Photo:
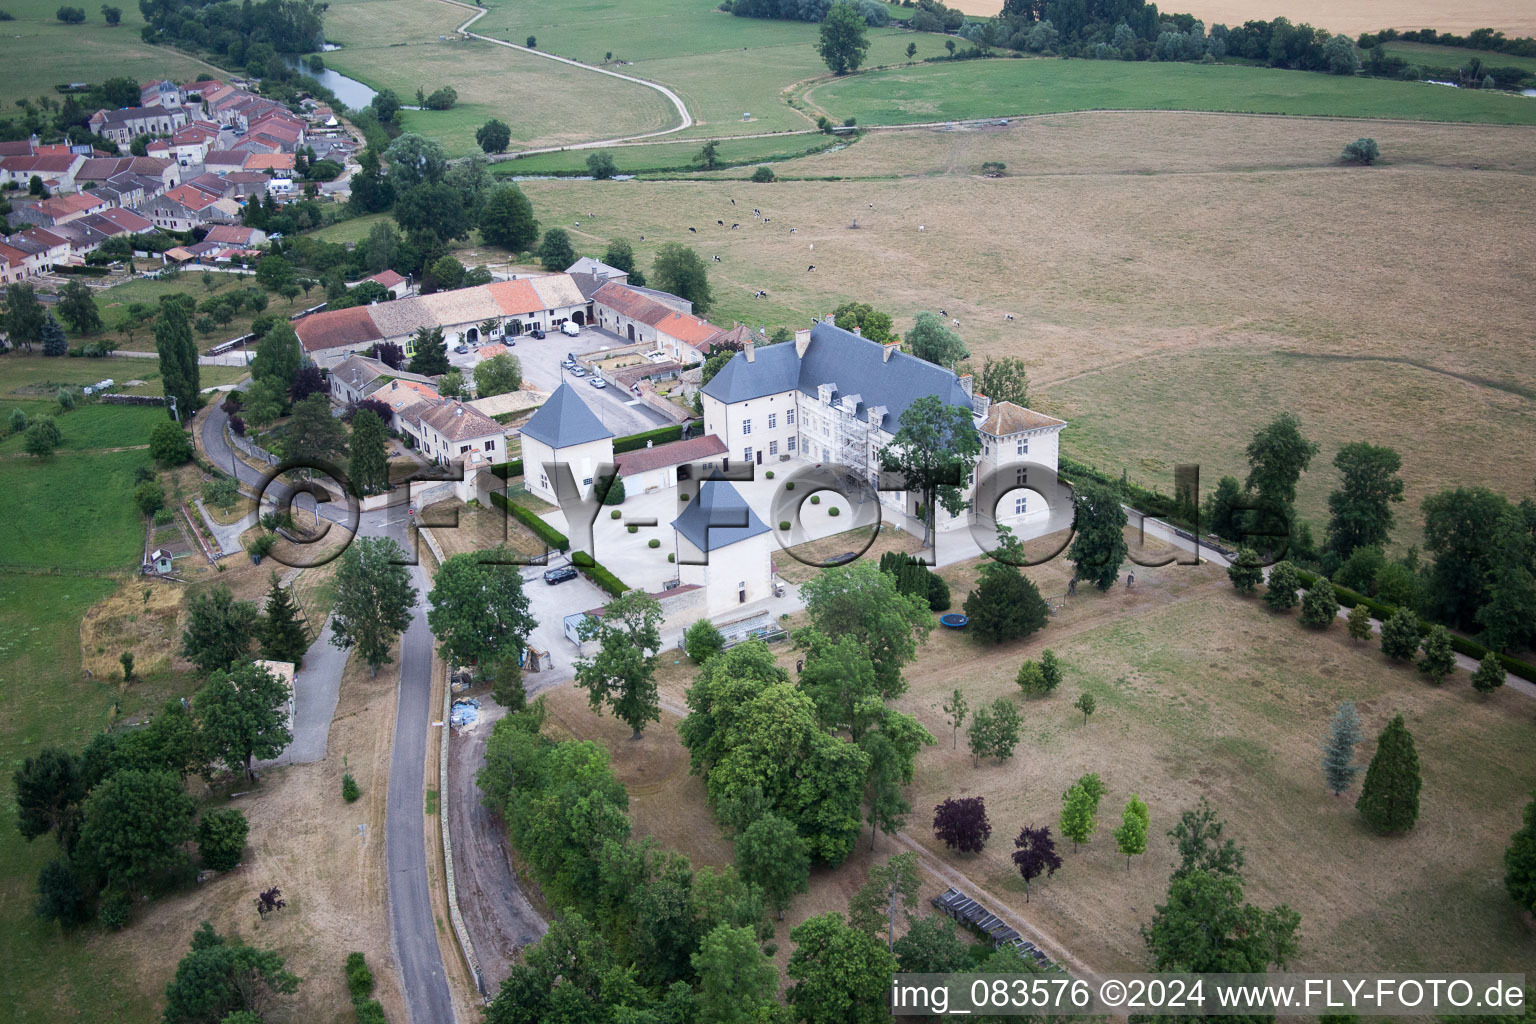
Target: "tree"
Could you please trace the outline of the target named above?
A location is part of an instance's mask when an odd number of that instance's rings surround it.
[[[1368,606],[1362,601],[1358,603],[1352,608],[1347,620],[1347,626],[1348,634],[1352,640],[1361,641],[1368,639],[1372,633],[1371,616]]]
[[[752,929],[721,924],[705,935],[689,960],[698,979],[697,1019],[725,1024],[750,1024],[771,1019],[777,1010],[779,978],[775,964],[763,951]]]
[[[57,357],[66,355],[68,351],[68,343],[63,328],[54,317],[51,311],[45,314],[44,321],[39,333],[39,339],[42,349],[42,355],[49,357]]]
[[[1340,705],[1331,722],[1329,738],[1324,744],[1322,764],[1325,780],[1329,788],[1338,796],[1351,785],[1361,769],[1354,759],[1355,748],[1363,738],[1357,711],[1353,701],[1345,701]]]
[[[948,798],[936,806],[933,822],[934,835],[949,848],[964,853],[979,854],[990,836],[992,829],[986,813],[983,797]]]
[[[1356,442],[1342,447],[1335,457],[1334,464],[1341,474],[1341,486],[1327,497],[1330,513],[1327,544],[1341,559],[1348,559],[1359,547],[1382,547],[1388,542],[1394,519],[1391,504],[1403,501],[1404,483],[1397,474],[1401,467],[1401,457],[1395,449]]]
[[[506,152],[511,136],[510,127],[498,119],[491,119],[479,128],[475,133],[476,142],[485,153],[492,154]]]
[[[1473,688],[1484,697],[1505,684],[1506,672],[1502,663],[1495,654],[1489,653],[1482,659],[1477,670],[1472,674],[1471,681]]]
[[[1092,583],[1103,592],[1109,590],[1119,578],[1119,569],[1129,555],[1124,535],[1127,519],[1118,491],[1107,485],[1088,482],[1076,487],[1075,502],[1074,537],[1067,554],[1068,559],[1074,562],[1076,575]]]
[[[606,703],[617,717],[631,727],[635,740],[641,737],[646,722],[659,721],[660,707],[655,678],[657,655],[661,645],[660,628],[663,616],[659,601],[642,591],[632,591],[609,602],[599,617],[587,616],[577,631],[582,641],[597,640],[600,648],[594,657],[576,659],[576,685],[587,690],[591,709],[597,712]]]
[[[275,326],[262,337],[251,363],[251,373],[254,380],[273,381],[284,395],[289,392],[304,362],[303,352],[293,328],[284,322]]]
[[[893,947],[897,908],[901,907],[904,921],[910,923],[922,884],[916,853],[894,855],[883,864],[872,865],[868,871],[866,881],[849,901],[849,927],[876,937],[885,934],[888,948]]]
[[[297,403],[283,433],[284,456],[293,461],[329,463],[338,459],[346,450],[346,427],[340,420],[332,415],[328,398],[322,394],[314,394]]]
[[[409,372],[426,376],[434,376],[449,373],[446,346],[441,327],[428,328],[424,326],[417,329],[413,338],[414,354],[409,365]]]
[[[1262,559],[1254,549],[1242,546],[1228,568],[1228,576],[1235,589],[1241,594],[1252,594],[1263,580]]]
[[[1353,40],[1346,35],[1341,34],[1330,37],[1322,47],[1323,57],[1330,73],[1337,75],[1351,75],[1359,71],[1361,61]]]
[[[78,335],[94,333],[102,329],[103,323],[91,290],[83,281],[76,279],[67,283],[59,292],[57,308],[58,314],[70,327],[73,332]]]
[[[1007,357],[995,360],[987,356],[976,381],[976,393],[989,397],[993,403],[1006,402],[1027,407],[1029,394],[1027,374],[1024,361],[1017,357]]]
[[[916,43],[908,43],[905,53],[908,59],[910,60],[914,58],[917,51]]]
[[[1267,606],[1276,612],[1282,612],[1296,606],[1298,602],[1297,591],[1300,586],[1300,580],[1293,565],[1288,561],[1282,561],[1271,567],[1264,599]]]
[[[1512,837],[1504,857],[1506,889],[1519,908],[1529,913],[1536,913],[1536,797],[1523,810],[1523,826]]]
[[[935,527],[937,511],[941,506],[950,516],[959,516],[966,507],[963,486],[981,450],[980,439],[969,409],[949,405],[936,395],[925,395],[914,400],[901,414],[891,442],[879,450],[881,471],[899,475],[906,490],[915,492],[924,525],[924,544],[930,543]]]
[[[699,167],[705,170],[714,170],[719,166],[718,153],[718,146],[715,140],[709,139],[704,144],[694,161]]]
[[[166,986],[167,1007],[162,1018],[164,1024],[242,1024],[263,1019],[272,1002],[272,996],[290,994],[296,990],[300,980],[284,967],[284,958],[274,952],[249,946],[237,939],[218,935],[205,920],[192,936],[189,953],[179,961],[174,977]]]
[[[1256,433],[1245,450],[1250,469],[1245,487],[1257,493],[1261,514],[1272,524],[1292,521],[1297,482],[1319,449],[1317,445],[1302,436],[1299,419],[1292,413],[1286,411]]]
[[[256,282],[269,291],[278,291],[284,286],[294,280],[296,275],[292,265],[281,255],[272,253],[265,256],[258,262],[255,277]]]
[[[197,398],[200,388],[198,354],[186,308],[182,303],[162,301],[154,328],[163,388],[169,404],[168,410],[173,419],[183,422],[188,421],[197,409]]]
[[[518,186],[508,183],[496,187],[486,198],[481,213],[479,225],[482,238],[488,243],[516,253],[529,249],[539,237],[539,227],[530,202]],[[561,271],[570,263],[560,265]]]
[[[836,0],[822,19],[817,51],[833,74],[841,76],[858,69],[867,54],[866,22],[857,5],[847,0]]]
[[[1405,608],[1400,608],[1382,623],[1380,644],[1382,652],[1394,661],[1403,661],[1412,659],[1418,651],[1420,644],[1420,631],[1418,617],[1411,611]]]
[[[161,466],[174,466],[184,464],[192,459],[194,451],[189,434],[178,424],[171,422],[162,422],[152,429],[149,440],[149,448],[152,458]]]
[[[737,870],[743,880],[760,888],[769,907],[777,911],[780,921],[792,895],[806,891],[810,866],[809,855],[804,841],[790,822],[772,813],[765,813],[743,829],[736,837],[735,848]]]
[[[906,691],[900,671],[915,656],[918,643],[925,642],[933,620],[923,600],[899,593],[891,576],[881,572],[873,563],[858,561],[825,569],[800,588],[810,622],[824,638],[848,636],[870,655],[881,699],[891,699]]]
[[[994,757],[1002,761],[1010,757],[1018,740],[1022,717],[1012,703],[1005,698],[998,698],[990,704],[979,707],[972,714],[972,723],[968,730],[968,739],[974,762],[978,763],[982,757]]]
[[[1456,664],[1455,655],[1449,631],[1443,626],[1435,625],[1422,640],[1422,654],[1417,663],[1418,670],[1438,686],[1446,676],[1454,672]]]
[[[719,630],[708,619],[699,619],[686,630],[683,640],[684,649],[689,658],[697,664],[701,664],[724,649],[725,641]]]
[[[633,273],[636,265],[632,244],[625,238],[615,238],[610,241],[602,258],[602,262],[627,274]]]
[[[18,832],[28,841],[51,832],[62,832],[78,804],[85,797],[85,787],[81,776],[79,759],[74,755],[55,747],[45,747],[34,757],[27,757],[13,776],[18,816]]]
[[[1225,824],[1217,815],[1204,796],[1197,806],[1182,813],[1179,821],[1168,833],[1180,860],[1171,877],[1177,879],[1199,871],[1213,875],[1239,875],[1245,860],[1243,852],[1231,838],[1222,839]]]
[[[90,904],[74,869],[67,857],[57,857],[46,863],[39,873],[36,889],[38,897],[33,909],[35,916],[45,920],[55,920],[67,930],[82,924],[89,919]]]
[[[1057,852],[1048,825],[1037,828],[1025,826],[1015,841],[1016,850],[1011,857],[1026,886],[1026,902],[1029,902],[1031,882],[1042,875],[1049,877],[1062,866],[1063,860]]]
[[[1073,707],[1083,713],[1086,725],[1090,716],[1096,711],[1096,699],[1090,694],[1085,692],[1079,695],[1078,699],[1074,702]]]
[[[969,710],[969,706],[961,690],[957,686],[941,706],[947,717],[946,721],[952,726],[952,745],[953,749],[958,749],[958,730],[963,724]]]
[[[878,727],[864,732],[857,739],[858,746],[869,756],[869,769],[866,777],[865,788],[868,805],[867,821],[872,825],[871,846],[873,850],[878,831],[893,833],[904,827],[911,805],[901,789],[913,781],[916,755],[921,747],[935,744],[934,737],[912,717],[893,710],[887,710],[877,719]]]
[[[141,482],[134,491],[134,503],[141,515],[147,517],[152,516],[164,507],[164,490],[158,480],[151,479]],[[29,450],[31,439],[27,438]]]
[[[298,616],[299,609],[289,589],[282,587],[277,574],[270,573],[269,589],[263,617],[257,627],[256,633],[264,659],[301,665],[309,643],[306,631]]]
[[[227,587],[220,585],[207,592],[192,596],[187,605],[187,624],[183,634],[182,655],[194,663],[202,674],[206,675],[248,658],[251,642],[255,635],[259,615],[253,603],[235,600]]]
[[[874,665],[867,652],[854,637],[844,635],[833,641],[812,627],[797,634],[796,642],[807,654],[798,682],[800,690],[812,699],[820,725],[835,731],[846,730],[855,742],[859,742],[866,731],[888,711],[882,702]]]
[[[799,1020],[809,1024],[876,1024],[889,1018],[886,1002],[889,980],[897,965],[895,956],[870,935],[850,927],[839,913],[831,912],[810,918],[792,930],[789,936],[796,947],[788,962],[787,975],[796,982],[788,990],[786,999]]]
[[[184,860],[180,847],[193,836],[194,803],[175,774],[127,769],[118,771],[98,784],[84,802],[77,848],[108,886],[136,892]]]
[[[1064,792],[1059,824],[1063,835],[1071,839],[1075,847],[1090,840],[1097,829],[1097,807],[1105,789],[1096,775],[1088,775],[1080,779]]]
[[[749,180],[756,183],[770,183],[776,180],[776,175],[771,166],[764,164],[755,168]]]
[[[712,305],[712,296],[705,264],[693,249],[678,243],[666,243],[658,248],[652,267],[651,279],[654,287],[691,301],[694,313],[701,316],[707,313]]]
[[[1320,577],[1306,593],[1302,600],[1300,622],[1305,625],[1326,629],[1332,624],[1337,615],[1340,606],[1333,587],[1328,579]]]
[[[9,285],[6,292],[6,311],[3,322],[12,346],[17,347],[25,344],[30,354],[34,342],[40,341],[40,333],[46,318],[46,311],[36,298],[33,286],[18,283]]]
[[[510,354],[502,353],[481,362],[474,368],[474,377],[478,396],[484,398],[516,391],[522,386],[521,366],[519,360]]]
[[[597,180],[607,180],[613,178],[618,172],[618,168],[611,153],[604,151],[591,153],[585,161],[590,174]]]
[[[1447,624],[1467,631],[1475,628],[1477,611],[1488,603],[1490,584],[1497,577],[1499,566],[1506,561],[1507,550],[1500,545],[1508,536],[1502,527],[1510,506],[1504,496],[1482,487],[1460,487],[1442,491],[1423,500],[1425,547],[1436,556],[1429,580],[1430,611]]]
[[[1356,806],[1370,827],[1379,833],[1386,834],[1405,832],[1413,828],[1418,818],[1420,792],[1422,785],[1418,756],[1412,737],[1400,712],[1380,734],[1376,752],[1369,765]]]
[[[537,252],[541,265],[546,271],[555,272],[563,271],[577,259],[568,233],[562,228],[552,228],[544,233]]]
[[[1127,858],[1127,869],[1129,870],[1132,857],[1146,853],[1151,818],[1148,807],[1136,794],[1132,794],[1124,807],[1121,824],[1114,829],[1112,834],[1116,842],[1118,851]]]
[[[438,387],[439,394],[446,398],[459,398],[467,396],[463,374],[458,369],[451,369],[439,378]]]
[[[62,436],[53,417],[46,415],[38,415],[26,429],[23,439],[23,445],[27,453],[39,459],[45,459],[51,456],[55,450],[62,442]]]
[[[216,808],[204,813],[198,825],[196,835],[200,860],[205,868],[220,871],[228,871],[239,865],[248,835],[249,825],[243,813],[235,808]]]
[[[210,754],[231,769],[242,766],[248,779],[255,780],[254,762],[257,758],[270,759],[279,755],[293,738],[287,724],[287,705],[292,694],[289,685],[261,666],[246,663],[226,670],[215,671],[194,697],[193,707]]]
[[[488,666],[511,654],[520,656],[535,625],[516,565],[481,560],[491,558],[511,561],[498,553],[474,552],[452,556],[440,566],[429,595],[428,624],[439,642],[439,654],[451,664]]]
[[[934,914],[914,920],[905,935],[894,943],[891,950],[897,957],[900,970],[905,973],[948,973],[962,971],[972,965],[969,956],[970,943],[961,940],[956,931],[955,922],[945,917]]]
[[[1283,970],[1297,951],[1295,932],[1301,918],[1284,904],[1268,912],[1245,902],[1240,877],[1197,870],[1171,879],[1166,902],[1156,906],[1153,922],[1142,930],[1156,971],[1265,973],[1271,965]]]
[[[349,478],[361,496],[385,491],[389,485],[389,471],[387,450],[388,428],[374,411],[365,408],[357,410],[352,419],[348,471]]]
[[[493,679],[492,696],[495,701],[511,713],[521,713],[527,706],[527,696],[523,681],[519,655],[509,655],[498,660],[495,666]]]
[[[447,156],[442,147],[418,134],[406,133],[395,139],[384,153],[384,159],[390,164],[389,177],[401,191],[426,183],[434,183],[440,180],[447,169]]]
[[[389,649],[410,623],[418,592],[410,583],[405,553],[393,539],[385,537],[361,537],[354,540],[343,554],[335,579],[336,604],[332,614],[332,644],[344,650],[356,647],[375,675],[380,666],[390,662]]]
[[[120,24],[122,12],[120,7],[106,5],[102,5],[100,9],[106,24],[110,27],[115,27]]]
[[[1340,158],[1342,162],[1369,165],[1373,164],[1379,159],[1380,153],[1379,146],[1373,138],[1367,138],[1363,137],[1345,145]]]
[[[835,325],[845,330],[852,331],[856,329],[864,338],[883,344],[894,339],[892,332],[893,321],[889,314],[874,309],[870,304],[864,303],[847,302],[834,309],[833,318]]]
[[[925,311],[918,314],[913,327],[906,337],[908,349],[916,357],[947,368],[952,368],[957,362],[968,357],[969,353],[963,341],[932,312]]]

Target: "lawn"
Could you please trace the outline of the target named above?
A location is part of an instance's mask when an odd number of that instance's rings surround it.
[[[0,358],[0,415],[8,416],[12,407],[21,407],[30,414],[56,412],[55,394],[60,386],[79,387],[109,378],[115,380],[120,394],[164,395],[157,359],[122,356],[99,358],[52,358],[11,352]],[[233,383],[247,373],[242,367],[215,366],[199,366],[200,383],[204,388]],[[123,387],[129,380],[142,380],[144,384],[132,387]]]
[[[878,71],[819,83],[806,90],[802,98],[813,107],[823,109],[836,121],[855,116],[863,124],[900,124],[1084,110],[1191,110],[1536,125],[1536,106],[1528,98],[1504,93],[1460,90],[1424,84],[1226,65],[1169,63],[999,59]]]
[[[327,36],[345,47],[326,55],[327,65],[377,89],[392,88],[404,103],[413,104],[418,86],[429,92],[448,84],[459,92],[459,104],[449,111],[403,111],[403,127],[437,140],[454,156],[478,151],[473,132],[494,116],[511,127],[513,149],[568,143],[659,130],[676,122],[671,104],[653,90],[484,42],[459,40],[452,33],[470,14],[460,7],[409,0],[344,0],[330,5],[326,15]]]
[[[142,553],[143,522],[132,501],[135,469],[151,464],[146,450],[115,452],[62,452],[42,463],[29,456],[0,455],[0,489],[12,509],[26,511],[12,516],[8,528],[0,534],[0,564],[49,568],[116,569],[136,565]],[[67,418],[60,424],[66,435],[70,432]]]
[[[610,237],[628,237],[648,270],[658,245],[683,241],[710,265],[713,322],[799,326],[853,298],[887,310],[904,334],[919,310],[947,309],[975,357],[1017,355],[1029,367],[1033,405],[1068,419],[1067,449],[1168,492],[1176,462],[1200,462],[1207,489],[1223,474],[1246,475],[1242,449],[1255,427],[1290,408],[1323,448],[1301,485],[1301,510],[1321,530],[1337,447],[1357,439],[1398,446],[1410,499],[1398,509],[1400,547],[1418,542],[1418,500],[1440,487],[1480,483],[1519,497],[1531,491],[1527,438],[1536,415],[1536,369],[1515,339],[1536,334],[1536,315],[1527,302],[1536,247],[1522,226],[1536,216],[1536,140],[1527,128],[1107,111],[1047,116],[996,129],[872,132],[855,146],[775,166],[783,176],[843,176],[845,181],[524,182],[541,220],[569,224],[578,252],[600,256]],[[1387,163],[1371,169],[1337,165],[1338,148],[1361,133],[1378,138]],[[1449,236],[1477,240],[1466,259],[1446,258]],[[987,180],[978,171],[986,161],[1006,162],[1008,177]],[[748,218],[759,206],[772,223]]]
[[[117,332],[114,341],[120,349],[134,351],[154,351],[155,345],[152,326],[138,325],[131,338],[118,329],[127,318],[128,307],[134,302],[156,304],[162,296],[186,292],[199,302],[212,296],[221,295],[232,289],[259,288],[252,275],[212,272],[212,289],[202,282],[202,270],[188,270],[173,279],[138,277],[95,292],[95,299],[107,330]],[[257,314],[244,307],[232,321],[208,334],[195,333],[195,339],[202,350],[250,332],[252,322]],[[263,313],[282,317],[301,308],[307,297],[302,293],[291,302],[268,291],[269,304]]]
[[[1400,41],[1393,41],[1382,44],[1385,52],[1389,57],[1399,57],[1410,63],[1425,67],[1451,68],[1468,66],[1473,60],[1479,60],[1484,65],[1490,67],[1516,67],[1528,72],[1536,73],[1536,58],[1519,56],[1475,49]]]
[[[79,25],[65,25],[54,16],[59,5],[48,0],[7,0],[5,8],[16,20],[0,23],[0,66],[6,69],[0,77],[0,102],[7,117],[15,111],[14,100],[46,96],[56,101],[63,99],[53,86],[78,81],[97,83],[121,75],[142,82],[157,78],[192,80],[211,71],[208,65],[172,50],[143,43],[139,33],[145,22],[137,5],[122,4],[122,22],[116,29],[106,26],[97,7],[86,6],[87,20]]]

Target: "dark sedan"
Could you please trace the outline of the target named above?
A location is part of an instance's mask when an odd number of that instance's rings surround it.
[[[543,578],[548,585],[555,585],[576,578],[578,574],[575,568],[568,566],[547,569],[543,574]]]

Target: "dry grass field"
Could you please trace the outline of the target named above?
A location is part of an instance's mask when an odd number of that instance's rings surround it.
[[[1237,25],[1251,19],[1272,19],[1283,15],[1295,23],[1309,23],[1320,28],[1353,35],[1388,27],[1403,29],[1435,28],[1440,31],[1462,34],[1481,27],[1493,27],[1512,37],[1536,34],[1536,12],[1530,5],[1512,0],[1474,0],[1454,4],[1441,0],[1399,0],[1388,5],[1376,0],[1352,0],[1342,3],[1325,0],[1180,0],[1165,7],[1168,12],[1190,13],[1210,24]],[[948,4],[968,14],[991,17],[1001,11],[1001,0],[956,0]]]
[[[1286,902],[1302,914],[1300,970],[1516,969],[1536,954],[1536,936],[1527,931],[1503,891],[1501,857],[1536,775],[1535,702],[1510,690],[1480,701],[1460,672],[1435,689],[1410,668],[1392,666],[1371,646],[1351,643],[1338,623],[1320,636],[1233,593],[1220,570],[1205,565],[1137,569],[1134,589],[1078,590],[1042,632],[1022,643],[984,648],[965,635],[937,628],[907,673],[910,690],[897,704],[923,721],[940,743],[920,754],[905,840],[881,835],[872,853],[867,831],[849,863],[813,874],[810,892],[796,898],[779,930],[783,966],[788,928],[816,913],[843,908],[872,862],[914,843],[926,856],[925,899],[955,881],[985,893],[1034,929],[1048,948],[1080,965],[1106,971],[1138,969],[1147,961],[1138,928],[1150,920],[1174,861],[1164,834],[1182,811],[1207,796],[1246,851],[1247,896],[1263,906]],[[691,776],[675,728],[694,669],[686,656],[663,654],[659,678],[664,714],[637,742],[613,717],[590,712],[584,692],[565,686],[549,692],[552,735],[602,741],[630,794],[635,829],[687,854],[697,866],[729,863],[731,850],[706,808],[702,780]],[[1404,714],[1417,742],[1425,779],[1421,823],[1407,837],[1379,838],[1364,830],[1349,796],[1336,800],[1321,783],[1318,749],[1333,710],[1345,698],[1358,702],[1368,737],[1358,753],[1368,760],[1378,731],[1397,711]],[[1012,838],[1024,824],[1057,826],[1061,792],[1088,771],[1097,771],[1108,785],[1097,835],[1079,851],[1064,842],[1065,867],[1024,902],[1023,886],[1011,864]],[[956,750],[939,704],[958,685],[975,706],[1003,695],[1021,706],[1023,738],[1012,760],[974,767],[962,734]],[[986,796],[994,833],[986,852],[976,857],[951,854],[932,838],[929,824],[936,802],[957,794]],[[1109,834],[1131,792],[1149,803],[1153,828],[1148,853],[1127,869]],[[1012,681],[1019,662],[1049,646],[1066,662],[1066,680],[1052,697],[1025,701]],[[1062,592],[1071,566],[1057,560],[1029,571],[1048,597]],[[974,564],[946,568],[958,605],[974,579]],[[1095,695],[1099,709],[1088,724],[1070,705],[1083,690]],[[794,651],[778,647],[779,663],[792,670]]]
[[[1416,543],[1418,500],[1450,484],[1487,484],[1517,496],[1531,491],[1536,368],[1518,340],[1536,334],[1536,314],[1525,300],[1536,283],[1536,237],[1524,228],[1536,213],[1536,132],[1522,128],[1164,113],[1046,115],[984,130],[876,132],[849,148],[778,165],[781,176],[844,178],[750,184],[740,169],[703,182],[525,182],[544,224],[567,226],[582,251],[599,254],[612,236],[633,239],[643,265],[663,242],[684,240],[710,262],[716,323],[801,324],[851,298],[888,310],[904,330],[919,310],[946,308],[975,356],[1020,355],[1028,364],[1037,407],[1072,420],[1063,443],[1073,453],[1168,490],[1175,462],[1200,462],[1207,480],[1247,469],[1240,452],[1254,429],[1284,409],[1295,409],[1323,450],[1301,485],[1300,510],[1321,526],[1336,448],[1355,439],[1397,445],[1409,489],[1398,541]],[[1386,163],[1370,168],[1339,166],[1339,147],[1361,134],[1378,138]],[[980,164],[1005,161],[1009,177],[983,179]],[[1369,358],[1370,362],[1333,363],[1317,357]]]

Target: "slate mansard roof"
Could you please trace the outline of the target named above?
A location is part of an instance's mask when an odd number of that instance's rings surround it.
[[[887,415],[878,426],[893,431],[903,412],[917,399],[932,394],[948,404],[971,408],[971,398],[951,371],[901,351],[893,352],[887,360],[883,345],[821,321],[813,329],[804,357],[797,357],[795,344],[788,342],[755,349],[755,360],[749,363],[744,353],[738,353],[703,389],[705,394],[729,404],[797,389],[809,396],[817,396],[819,385],[832,384],[837,387],[836,397],[857,394],[861,399],[860,417],[870,408],[884,406]]]
[[[699,492],[672,525],[676,531],[685,537],[701,551],[714,551],[767,532],[769,528],[755,515],[740,494],[729,481],[719,478],[718,474],[700,485]]]
[[[569,383],[563,383],[519,431],[522,435],[541,442],[555,450],[615,436],[589,409]]]

